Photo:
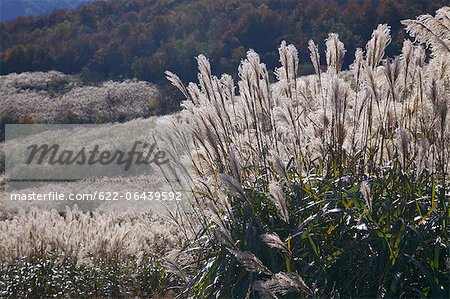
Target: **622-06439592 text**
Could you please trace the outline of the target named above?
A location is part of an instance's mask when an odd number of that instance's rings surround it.
[[[57,192],[39,193],[11,193],[9,197],[11,201],[84,201],[93,201],[97,200],[104,201],[117,201],[121,200],[134,201],[178,201],[182,200],[182,193],[180,192],[165,191],[145,192],[140,191],[138,192],[118,192],[102,191],[100,192],[96,191],[93,193],[75,193],[65,194]]]

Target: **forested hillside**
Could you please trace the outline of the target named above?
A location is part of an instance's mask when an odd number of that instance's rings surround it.
[[[329,32],[336,32],[347,47],[345,65],[353,60],[355,48],[364,46],[363,41],[369,40],[372,30],[380,23],[390,23],[393,38],[387,54],[392,55],[398,53],[405,35],[399,20],[434,11],[445,4],[446,0],[404,0],[400,1],[384,0],[303,0],[299,1],[289,0],[219,0],[215,1],[201,0],[188,1],[146,0],[96,1],[74,11],[59,10],[45,16],[19,18],[13,21],[1,23],[1,51],[0,55],[1,75],[15,72],[57,70],[68,74],[81,73],[83,79],[90,82],[111,79],[133,78],[159,83],[164,82],[164,70],[176,70],[183,80],[195,79],[196,54],[203,53],[210,58],[214,72],[225,72],[235,75],[237,66],[250,47],[257,51],[270,70],[279,64],[277,47],[283,39],[298,47],[300,58],[300,73],[304,74],[312,72],[307,47],[308,40],[313,39],[321,45]]]
[[[75,8],[83,4],[94,1],[92,0],[0,0],[0,21],[12,20],[20,16],[35,16],[43,14],[48,13],[56,9],[67,8]]]

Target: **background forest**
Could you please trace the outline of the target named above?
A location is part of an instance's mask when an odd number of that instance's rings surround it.
[[[0,3],[0,21],[7,21],[12,20],[20,16],[35,16],[40,15],[51,12],[56,9],[67,8],[76,8],[82,5],[94,1],[92,0],[2,0]]]
[[[288,0],[277,1],[271,0],[220,0],[216,1],[198,0],[191,1],[143,0],[116,0],[112,1],[97,1],[75,10],[57,10],[48,15],[36,17],[20,17],[13,21],[0,23],[1,34],[0,73],[57,70],[69,74],[80,73],[85,82],[93,82],[111,79],[135,78],[155,83],[164,89],[164,94],[172,93],[160,107],[162,113],[178,109],[179,95],[169,88],[164,77],[164,70],[175,70],[183,80],[194,80],[196,65],[195,56],[202,52],[209,57],[215,72],[236,75],[236,67],[250,48],[259,53],[271,71],[278,63],[277,47],[283,39],[295,45],[299,51],[300,63],[299,70],[300,74],[312,73],[307,46],[308,39],[323,41],[329,32],[337,32],[350,53],[343,59],[346,67],[352,60],[355,49],[362,46],[369,39],[373,29],[380,23],[387,23],[391,25],[392,43],[387,53],[390,57],[399,53],[405,35],[399,20],[414,17],[422,13],[431,13],[445,4],[444,0],[397,1],[387,0],[329,0],[298,1]]]

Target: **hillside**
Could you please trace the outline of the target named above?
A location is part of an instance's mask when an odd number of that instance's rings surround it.
[[[92,0],[0,0],[0,21],[5,21],[12,20],[20,16],[35,16],[40,15],[51,12],[56,9],[66,8],[71,9],[75,8],[79,6],[94,1]]]
[[[161,100],[158,90],[154,85],[142,81],[128,80],[121,82],[108,81],[98,85],[85,85],[75,76],[66,75],[55,71],[49,72],[39,72],[15,74],[0,76],[0,140],[4,140],[4,123],[93,123],[122,122],[141,117],[148,117],[158,112],[158,104]]]
[[[388,55],[398,54],[405,34],[400,24],[400,20],[431,12],[444,5],[445,0],[405,0],[401,1],[383,0],[333,0],[327,1],[261,0],[219,0],[215,1],[201,0],[188,1],[146,0],[96,1],[73,11],[58,10],[46,16],[20,18],[14,21],[1,23],[1,51],[0,55],[1,75],[16,72],[57,70],[68,74],[81,73],[83,79],[88,82],[112,79],[135,78],[161,84],[165,83],[164,70],[176,70],[184,81],[195,79],[195,56],[202,52],[209,57],[215,73],[225,72],[236,76],[236,67],[249,48],[256,50],[270,70],[279,65],[277,47],[283,39],[298,47],[300,59],[300,74],[307,74],[313,71],[309,64],[308,39],[314,39],[323,49],[323,41],[329,32],[337,32],[347,48],[344,64],[348,65],[353,59],[356,47],[364,47],[363,41],[368,40],[373,29],[380,23],[390,23],[393,40],[387,51]]]

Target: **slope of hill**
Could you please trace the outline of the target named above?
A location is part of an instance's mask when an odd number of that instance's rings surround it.
[[[0,74],[6,74],[14,72],[56,70],[71,74],[80,73],[87,82],[109,79],[135,78],[158,83],[165,82],[164,70],[176,70],[183,80],[195,80],[196,56],[202,52],[210,59],[214,73],[225,72],[236,76],[236,67],[249,48],[256,50],[270,70],[279,65],[277,48],[283,38],[298,47],[300,58],[300,74],[312,72],[309,62],[308,39],[314,39],[323,49],[323,41],[329,32],[337,32],[347,48],[345,59],[346,66],[353,60],[355,49],[364,46],[363,41],[369,39],[373,29],[380,23],[390,23],[393,37],[387,55],[398,54],[405,34],[399,20],[434,11],[445,4],[446,0],[332,0],[328,1],[316,0],[276,0],[219,0],[215,1],[201,0],[152,0],[107,0],[92,3],[72,11],[59,10],[45,16],[20,18],[14,21],[1,23],[1,33]]]
[[[4,123],[17,122],[28,123],[32,122],[43,123],[91,123],[122,122],[140,117],[147,117],[157,112],[157,107],[160,96],[156,87],[148,82],[127,80],[120,82],[107,81],[95,86],[83,85],[78,78],[57,72],[39,72],[15,74],[0,76],[0,117],[1,139],[3,134]]]
[[[40,15],[51,12],[56,9],[65,8],[71,9],[87,3],[94,0],[0,0],[0,21],[5,21],[12,20],[20,16],[35,16]]]

